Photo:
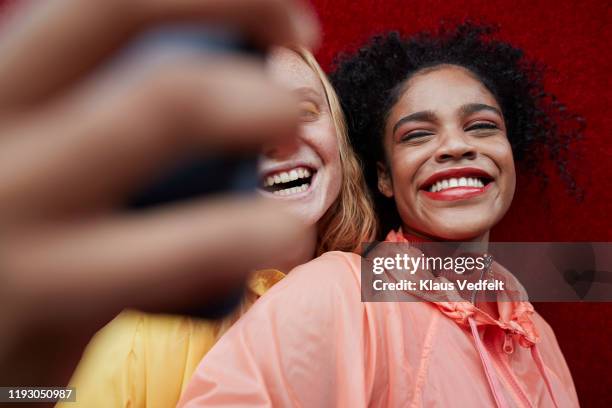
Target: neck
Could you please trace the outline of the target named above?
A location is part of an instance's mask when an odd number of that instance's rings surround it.
[[[485,233],[468,239],[464,239],[456,241],[461,243],[461,247],[462,251],[474,251],[477,253],[485,253],[488,251],[489,235],[489,229]],[[419,239],[428,240],[436,242],[447,242],[451,243],[451,253],[454,249],[452,243],[453,241],[441,239],[441,238],[429,236],[425,234],[417,232],[403,225],[402,230],[405,234],[414,236]],[[499,314],[495,302],[487,301],[480,301],[476,300],[474,304],[481,309],[494,318],[498,320]],[[481,274],[472,274],[461,277],[465,279],[475,282],[480,279]],[[435,246],[432,251],[436,252],[439,251],[448,255],[449,248],[442,246]],[[473,292],[466,291],[459,295],[468,301],[472,301]],[[452,273],[448,274],[443,274],[445,278],[451,281],[458,278],[457,274]]]
[[[488,229],[486,232],[479,236],[472,239],[466,242],[476,242],[488,245],[489,241],[489,235],[490,231]]]
[[[402,231],[409,241],[427,241],[421,244],[422,250],[426,252],[428,256],[445,258],[446,257],[453,257],[470,255],[473,256],[483,256],[488,253],[489,231],[475,237],[457,240],[449,240],[436,237],[428,236],[422,233],[417,232],[409,228],[402,227]],[[457,277],[453,272],[446,278],[451,279]],[[446,274],[450,271],[442,270],[437,273]],[[470,277],[475,278],[479,274],[474,274]],[[463,280],[467,276],[462,276]]]

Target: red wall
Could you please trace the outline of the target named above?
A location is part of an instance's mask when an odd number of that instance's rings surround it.
[[[608,216],[612,209],[612,139],[610,109],[610,42],[612,36],[610,3],[604,0],[560,1],[507,0],[503,1],[413,0],[313,0],[322,21],[324,40],[318,56],[325,69],[329,69],[332,58],[340,50],[354,48],[372,34],[395,28],[407,33],[434,28],[441,19],[479,19],[501,25],[500,37],[524,48],[528,56],[546,63],[551,70],[547,78],[548,90],[556,94],[570,109],[583,115],[587,122],[586,138],[573,147],[581,156],[575,163],[574,175],[585,192],[584,202],[578,202],[568,194],[555,176],[544,191],[519,174],[519,186],[511,211],[492,234],[492,239],[499,241],[612,241],[612,228]],[[581,403],[585,407],[612,406],[612,377],[609,373],[612,362],[612,304],[547,303],[534,305],[553,327],[572,372]]]
[[[501,36],[526,50],[529,56],[545,62],[551,68],[547,87],[572,109],[586,117],[588,126],[585,139],[574,148],[582,157],[575,162],[575,176],[586,193],[584,201],[580,203],[567,195],[562,185],[554,178],[546,190],[542,191],[525,177],[519,177],[517,196],[509,214],[493,232],[492,239],[501,241],[612,241],[612,229],[608,218],[612,200],[612,152],[610,108],[609,52],[611,35],[611,8],[606,0],[555,1],[511,0],[498,1],[418,0],[313,0],[322,22],[325,42],[317,54],[323,66],[329,69],[332,58],[338,51],[362,42],[370,35],[390,29],[399,29],[408,33],[435,26],[442,19],[482,19],[501,25]],[[609,367],[612,362],[612,304],[556,304],[548,303],[535,306],[554,328],[573,375],[582,405],[586,407],[611,406],[612,382]]]

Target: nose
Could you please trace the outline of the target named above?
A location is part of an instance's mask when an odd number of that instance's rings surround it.
[[[476,158],[477,154],[475,147],[467,140],[467,136],[460,131],[452,131],[454,132],[449,132],[444,135],[442,141],[435,154],[436,160],[441,163],[449,161],[465,159],[471,160]]]

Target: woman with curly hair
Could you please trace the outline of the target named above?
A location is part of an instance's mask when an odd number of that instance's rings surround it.
[[[362,302],[360,269],[369,262],[354,253],[330,252],[294,270],[289,277],[269,291],[251,311],[229,331],[199,366],[181,402],[184,406],[249,405],[326,407],[405,406],[534,407],[579,406],[572,379],[552,330],[520,293],[522,289],[507,270],[495,262],[480,267],[480,273],[510,284],[492,300],[479,301],[475,291],[465,293],[450,289],[411,294],[413,302]],[[376,37],[354,54],[342,58],[333,77],[348,119],[349,134],[362,159],[371,192],[376,194],[384,226],[391,226],[385,241],[408,244],[411,255],[418,256],[424,241],[467,241],[487,245],[491,228],[505,215],[512,201],[516,182],[515,162],[536,165],[544,147],[549,148],[573,191],[575,187],[565,168],[569,141],[579,135],[580,127],[562,127],[577,120],[543,91],[539,66],[526,61],[521,50],[491,38],[491,29],[466,24],[406,38],[394,33]],[[418,270],[419,274],[448,283],[447,271]],[[535,175],[544,173],[537,165]]]
[[[391,229],[402,225],[396,206],[396,202],[379,189],[379,164],[391,164],[384,148],[384,138],[391,115],[401,113],[409,81],[444,68],[461,67],[461,71],[470,76],[494,99],[503,120],[505,138],[511,147],[514,161],[520,166],[520,170],[539,178],[544,185],[547,180],[542,164],[545,153],[556,163],[561,177],[566,183],[569,192],[579,196],[580,192],[567,169],[569,144],[580,137],[584,124],[581,117],[571,113],[550,94],[545,91],[543,85],[544,67],[525,58],[523,50],[493,38],[495,27],[465,23],[457,26],[444,26],[436,33],[425,32],[404,39],[396,32],[373,37],[368,45],[353,55],[341,55],[337,69],[332,76],[333,85],[341,97],[342,106],[346,113],[351,141],[363,161],[366,179],[375,198],[382,225],[379,232],[384,235]],[[425,141],[431,138],[432,131],[416,133],[411,131],[412,144],[418,140]],[[466,133],[476,135],[492,125],[478,122],[476,127],[464,129]],[[422,230],[422,225],[410,231],[426,236],[442,238],[448,237]],[[403,129],[409,124],[423,124],[428,121],[404,121]],[[452,97],[448,92],[442,91],[442,98]],[[432,89],[426,88],[426,94],[433,94]]]

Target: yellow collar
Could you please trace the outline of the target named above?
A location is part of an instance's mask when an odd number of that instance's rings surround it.
[[[254,272],[250,278],[248,284],[248,290],[258,297],[261,296],[275,284],[284,278],[287,275],[278,270],[274,269],[266,269],[260,270]]]

